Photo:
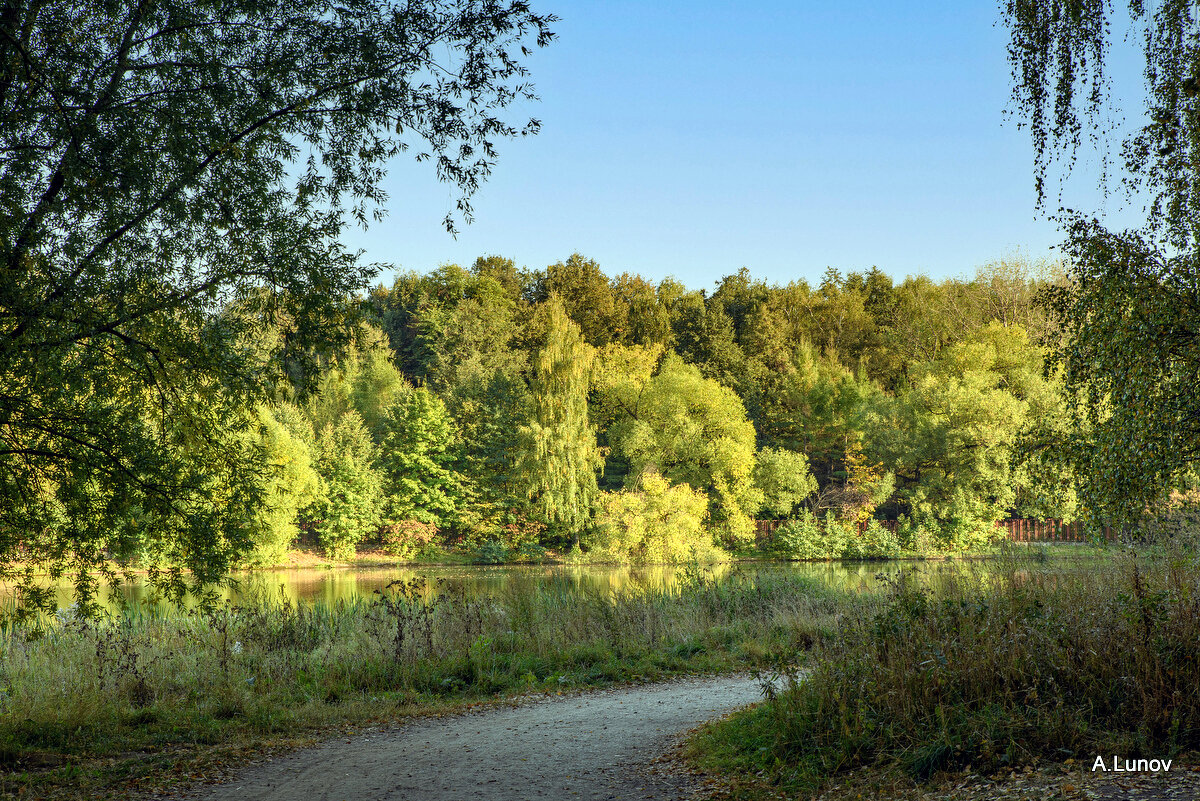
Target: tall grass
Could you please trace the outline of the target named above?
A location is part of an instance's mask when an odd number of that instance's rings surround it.
[[[1012,558],[947,576],[935,587],[899,578],[878,608],[850,615],[813,656],[811,672],[801,681],[795,676],[769,703],[710,732],[701,744],[716,762],[746,770],[767,770],[785,785],[810,787],[843,770],[865,765],[900,765],[918,780],[938,771],[971,765],[983,771],[1038,760],[1092,757],[1098,753],[1160,757],[1200,746],[1200,574],[1194,552],[1178,550],[1156,555],[1116,554],[1101,563],[1052,567]]]
[[[791,652],[817,636],[817,628],[831,629],[843,602],[829,590],[799,576],[740,576],[716,583],[694,570],[678,589],[600,594],[583,592],[566,581],[514,580],[493,597],[470,598],[449,584],[395,583],[373,597],[335,605],[299,606],[275,599],[181,616],[142,613],[98,622],[63,617],[39,629],[9,628],[0,637],[0,771],[17,772],[49,755],[64,761],[179,745],[194,746],[296,731],[323,724],[392,716],[445,699],[472,698],[525,689],[556,689],[678,672],[751,666],[777,653]]]

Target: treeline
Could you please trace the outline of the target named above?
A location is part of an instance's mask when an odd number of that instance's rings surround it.
[[[574,545],[603,559],[670,560],[753,543],[755,517],[864,523],[873,517],[897,518],[928,547],[958,548],[990,537],[993,521],[1010,515],[1071,518],[1076,512],[1072,477],[1056,458],[1055,433],[1065,421],[1061,390],[1044,372],[1041,342],[1053,332],[1034,298],[1041,286],[1058,279],[1052,266],[1005,260],[986,266],[971,280],[911,277],[898,284],[879,270],[843,275],[831,268],[816,287],[800,280],[780,287],[754,278],[744,269],[721,280],[712,293],[628,274],[609,278],[594,261],[577,255],[543,270],[518,269],[509,258],[481,257],[469,269],[449,264],[427,274],[405,273],[363,299],[353,345],[317,355],[322,371],[308,392],[282,381],[274,403],[258,409],[258,449],[268,463],[255,550],[261,560],[275,560],[304,526],[336,557],[377,536],[393,552],[407,556],[430,542],[466,542],[500,554]]]

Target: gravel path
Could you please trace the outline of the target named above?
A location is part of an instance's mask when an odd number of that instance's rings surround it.
[[[501,708],[438,719],[418,719],[395,730],[332,742],[248,769],[234,781],[200,790],[196,797],[213,801],[247,801],[255,799],[278,801],[455,801],[470,799],[513,801],[532,799],[631,799],[661,801],[687,798],[694,788],[688,776],[668,771],[653,772],[649,763],[664,753],[684,731],[762,698],[759,683],[748,675],[700,678],[590,692],[566,697],[539,698],[512,708]]]

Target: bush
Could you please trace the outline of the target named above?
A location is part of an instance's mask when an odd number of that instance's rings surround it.
[[[881,559],[898,557],[904,550],[897,535],[883,526],[879,520],[872,519],[861,534],[856,531],[848,532],[846,544],[841,555],[847,559]]]
[[[800,516],[783,524],[776,531],[770,547],[773,552],[786,558],[801,560],[818,560],[839,558],[846,548],[848,533],[841,525],[827,526],[828,521],[821,521],[805,510]]]
[[[500,564],[510,561],[510,551],[502,542],[495,540],[489,540],[481,543],[474,548],[471,553],[471,562],[477,564]]]
[[[714,556],[720,552],[713,546],[711,536],[703,527],[708,505],[707,496],[683,483],[672,487],[666,479],[656,474],[648,474],[642,477],[640,490],[604,494],[597,520],[597,529],[587,543],[599,555],[618,561],[629,561],[641,563],[675,563]]]
[[[546,523],[528,517],[523,514],[511,514],[509,521],[501,529],[500,539],[507,548],[520,550],[526,546],[540,546],[547,529]]]
[[[403,559],[410,559],[434,542],[439,530],[436,525],[415,520],[402,520],[398,522],[388,522],[380,528],[382,547],[385,552]]]
[[[1005,529],[995,526],[995,521],[986,518],[964,517],[941,520],[928,516],[919,516],[912,519],[902,518],[898,526],[897,533],[903,548],[917,553],[952,552],[968,550],[992,544],[1006,537]]]
[[[786,523],[776,530],[770,549],[776,555],[799,560],[851,559],[875,559],[897,557],[904,551],[900,539],[877,520],[871,520],[863,533],[859,534],[857,524],[837,520],[831,515],[822,522],[806,511],[797,518]]]

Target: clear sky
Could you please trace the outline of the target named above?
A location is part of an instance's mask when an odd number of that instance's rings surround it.
[[[596,260],[610,276],[629,270],[657,280],[670,275],[701,289],[745,265],[756,276],[781,284],[801,277],[815,283],[830,265],[845,272],[876,267],[897,278],[922,272],[937,278],[969,274],[988,261],[1017,254],[1044,259],[1061,238],[1054,223],[1036,211],[1029,135],[1003,114],[1011,91],[1006,36],[995,2],[762,2],[533,0],[538,12],[557,14],[559,39],[527,61],[542,101],[518,106],[512,119],[541,118],[540,135],[502,144],[495,173],[474,199],[476,220],[453,238],[440,225],[457,196],[456,188],[436,182],[430,165],[397,159],[386,182],[389,217],[368,232],[348,231],[344,241],[365,251],[365,258],[423,272],[447,262],[469,265],[478,255],[502,255],[530,268],[544,267],[578,252]],[[1069,183],[1062,202],[1086,209],[1101,205],[1086,169]]]

